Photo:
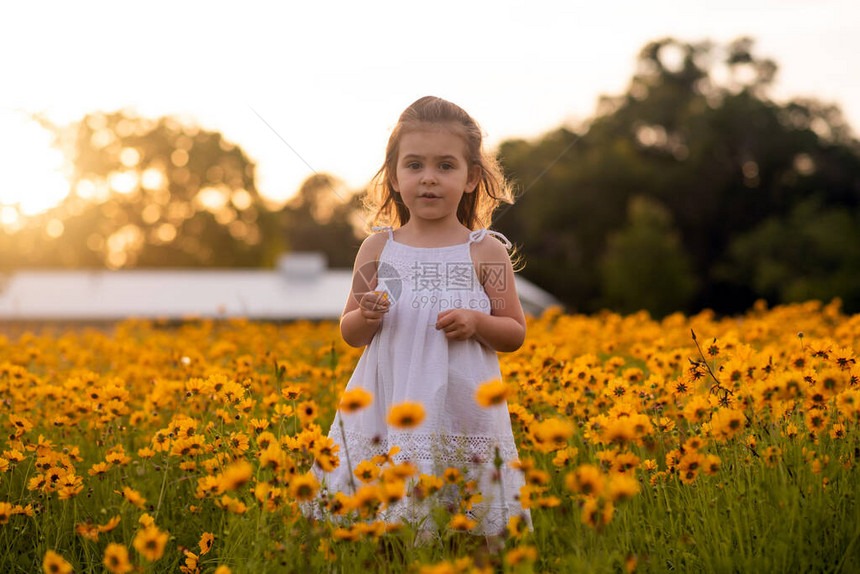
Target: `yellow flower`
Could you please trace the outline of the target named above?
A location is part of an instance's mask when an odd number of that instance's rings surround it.
[[[313,423],[316,418],[318,411],[318,407],[316,402],[312,400],[308,400],[298,404],[297,411],[299,418],[303,426],[307,426],[312,423]]]
[[[537,558],[537,549],[533,546],[525,546],[521,547],[517,547],[509,550],[505,556],[505,561],[511,566],[516,566],[524,562],[534,562]]]
[[[138,530],[133,542],[134,547],[138,553],[145,557],[148,561],[153,562],[158,560],[163,556],[165,547],[169,536],[166,531],[162,531],[154,524]]]
[[[708,454],[705,458],[703,465],[703,472],[708,475],[711,476],[715,475],[719,470],[721,463],[721,459],[717,456],[712,454]]]
[[[507,526],[507,530],[510,537],[516,540],[523,538],[528,531],[528,524],[525,520],[523,515],[514,515],[509,518]]]
[[[319,488],[319,484],[316,478],[312,473],[309,472],[303,475],[297,476],[290,482],[290,493],[297,501],[311,501]]]
[[[143,509],[146,502],[146,499],[140,495],[140,493],[126,486],[121,493],[118,491],[114,491],[116,492],[123,495],[123,496],[128,502],[141,509]]]
[[[453,467],[449,467],[445,469],[443,474],[444,480],[449,484],[455,484],[460,481],[462,477],[461,473],[458,468]]]
[[[611,521],[614,511],[614,507],[611,501],[608,501],[601,498],[591,497],[587,497],[583,505],[582,512],[582,522],[593,528],[599,528]]]
[[[247,506],[241,501],[228,495],[224,494],[220,499],[216,500],[216,504],[229,512],[236,514],[244,514],[247,510]]]
[[[125,574],[129,572],[133,569],[129,559],[129,554],[127,549],[123,544],[115,543],[109,543],[105,549],[103,563],[106,569],[113,574]]]
[[[640,491],[639,481],[632,476],[625,474],[615,474],[611,476],[606,489],[608,498],[614,502],[623,501],[633,497]]]
[[[381,496],[378,486],[372,485],[363,485],[354,495],[351,500],[350,506],[358,510],[362,518],[375,515],[382,503]]]
[[[478,404],[482,407],[487,408],[503,404],[511,394],[510,388],[500,380],[494,380],[482,384],[476,392],[475,397]]]
[[[380,485],[379,489],[381,497],[385,505],[389,505],[398,501],[405,496],[405,482],[402,480],[391,480]]]
[[[567,441],[573,434],[573,429],[569,423],[557,418],[552,418],[532,424],[530,436],[538,451],[546,453],[558,450],[567,446]]]
[[[599,468],[590,464],[582,464],[574,472],[566,474],[566,485],[569,490],[576,493],[581,493],[587,496],[597,496],[601,494],[603,490],[604,480],[603,475]]]
[[[726,440],[730,439],[736,434],[744,428],[744,413],[738,410],[727,408],[721,408],[711,416],[711,431],[716,438]]]
[[[339,408],[343,412],[348,413],[352,413],[364,408],[372,402],[373,395],[367,391],[361,388],[357,388],[344,392],[341,398]]]
[[[201,537],[199,544],[200,552],[201,556],[207,554],[211,549],[214,539],[214,535],[206,531]]]
[[[448,527],[454,530],[463,531],[470,531],[476,526],[477,522],[469,518],[465,515],[461,514],[455,514],[451,519],[448,525]]]
[[[425,415],[423,406],[419,403],[411,402],[405,402],[391,407],[388,416],[388,423],[392,426],[399,428],[413,428],[419,426],[424,419]]]
[[[354,471],[354,475],[361,481],[364,483],[369,483],[376,479],[379,475],[380,471],[379,467],[367,460],[364,460],[357,465]]]
[[[12,515],[15,514],[15,507],[11,503],[5,502],[0,502],[0,525],[8,524]]]
[[[45,574],[71,574],[73,571],[73,567],[59,554],[52,550],[48,550],[45,554],[43,561],[43,569]]]
[[[219,478],[218,493],[230,492],[238,489],[249,482],[253,475],[253,469],[251,464],[243,459],[227,467]]]
[[[87,472],[92,476],[97,476],[102,477],[112,466],[112,464],[108,462],[101,462],[93,465]]]
[[[216,568],[214,574],[232,574],[232,573],[231,569],[227,566],[225,565],[221,565]]]

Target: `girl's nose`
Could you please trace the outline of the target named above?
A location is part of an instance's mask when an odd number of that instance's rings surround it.
[[[427,185],[434,184],[436,183],[436,179],[434,175],[428,171],[423,174],[421,178],[422,183]]]

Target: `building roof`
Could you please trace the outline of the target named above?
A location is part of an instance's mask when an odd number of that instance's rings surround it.
[[[283,258],[275,270],[216,269],[146,270],[44,270],[22,271],[0,276],[0,320],[21,321],[114,321],[131,317],[144,318],[179,319],[191,317],[210,318],[243,317],[262,320],[333,319],[341,316],[352,281],[352,271],[348,269],[326,269],[324,256],[317,253],[295,253]],[[539,315],[547,306],[560,304],[554,297],[521,277],[516,277],[517,290],[525,313]]]

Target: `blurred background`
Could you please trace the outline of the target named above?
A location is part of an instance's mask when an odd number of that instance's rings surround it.
[[[860,145],[852,128],[860,123],[860,10],[852,2],[833,0],[659,2],[552,2],[319,4],[301,7],[250,2],[241,6],[193,2],[30,4],[2,8],[0,138],[0,312],[6,289],[6,316],[24,317],[10,290],[22,272],[53,270],[90,274],[101,271],[277,269],[285,254],[320,252],[325,268],[348,269],[368,228],[360,207],[362,190],[381,164],[388,135],[400,112],[419,96],[435,94],[460,104],[480,122],[518,192],[516,204],[499,209],[492,226],[514,242],[525,262],[521,277],[574,312],[647,310],[655,317],[710,308],[721,314],[740,313],[761,298],[771,304],[840,297],[847,312],[860,312]],[[16,287],[56,301],[73,274],[50,276],[55,289]],[[338,311],[347,296],[336,291]]]

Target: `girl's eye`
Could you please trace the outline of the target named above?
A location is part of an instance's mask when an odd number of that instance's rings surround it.
[[[410,162],[407,164],[407,168],[410,169],[416,169],[420,168],[420,164],[417,162]]]
[[[441,169],[446,170],[454,169],[453,168],[453,164],[447,162],[440,165]]]

